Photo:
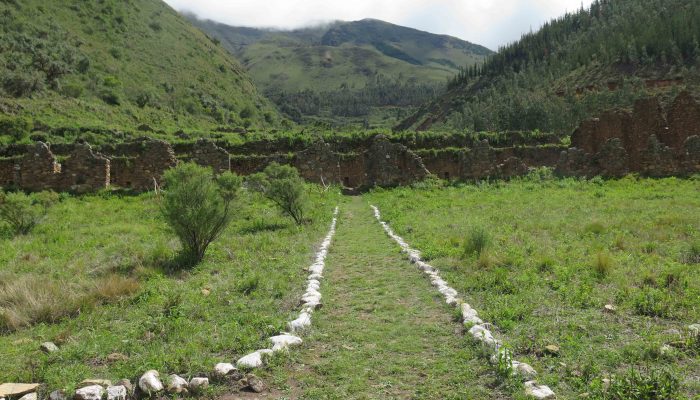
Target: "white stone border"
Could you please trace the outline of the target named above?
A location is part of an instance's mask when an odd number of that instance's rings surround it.
[[[257,368],[263,366],[265,362],[265,356],[269,356],[278,351],[286,350],[291,346],[302,344],[302,339],[290,333],[293,333],[297,333],[306,329],[311,325],[311,316],[315,309],[321,306],[320,280],[324,277],[322,275],[325,265],[325,259],[336,229],[338,210],[337,206],[333,212],[333,217],[329,231],[322,243],[319,250],[316,255],[315,261],[308,269],[309,273],[306,292],[301,296],[301,311],[297,318],[288,323],[289,333],[283,332],[277,336],[270,337],[271,348],[258,350],[239,359],[236,363],[237,366],[243,368]]]
[[[315,262],[308,268],[309,273],[306,292],[301,298],[301,309],[299,317],[288,323],[290,332],[297,333],[311,326],[311,315],[313,311],[321,306],[320,282],[325,264],[325,260],[333,237],[335,233],[339,209],[336,205],[329,231],[324,239],[319,250],[316,254]],[[237,372],[239,367],[247,369],[254,369],[264,365],[266,358],[279,351],[286,351],[290,347],[302,344],[302,338],[286,332],[282,332],[278,335],[269,338],[271,344],[270,348],[261,349],[237,359],[236,366],[230,363],[219,363],[215,365],[213,375],[220,378]],[[208,387],[209,383],[208,378],[194,377],[188,382],[177,375],[169,375],[165,381],[166,385],[161,381],[159,372],[155,370],[149,370],[140,377],[137,384],[142,393],[148,396],[164,391],[174,394],[195,393],[200,392]],[[106,396],[107,400],[126,400],[129,396],[126,385],[131,386],[131,382],[123,380],[113,386],[110,381],[90,380],[88,386],[78,389],[74,396],[67,397],[65,393],[59,390],[52,392],[49,397],[50,400],[101,400]],[[19,400],[36,400],[36,393],[32,392]]]
[[[495,338],[489,328],[494,325],[482,321],[478,316],[478,312],[460,298],[458,292],[452,288],[441,278],[437,269],[422,260],[420,251],[413,249],[399,236],[394,233],[389,224],[381,220],[380,210],[376,206],[371,205],[375,217],[385,231],[401,248],[401,252],[407,254],[410,262],[429,277],[433,286],[444,296],[446,303],[460,309],[463,323],[469,330],[469,334],[478,342],[493,351],[491,361],[496,363],[505,358],[512,366],[513,375],[521,377],[525,382],[526,393],[530,396],[540,399],[551,399],[555,397],[554,392],[548,387],[544,385],[538,385],[534,379],[537,373],[529,364],[513,360],[509,351],[502,345],[501,341]]]

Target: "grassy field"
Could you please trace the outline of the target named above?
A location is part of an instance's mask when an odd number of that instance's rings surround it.
[[[496,325],[498,334],[513,350],[519,360],[531,363],[540,373],[540,381],[550,386],[563,398],[573,398],[584,393],[596,396],[609,378],[624,390],[647,383],[678,388],[678,398],[697,396],[700,391],[700,362],[697,342],[689,339],[687,325],[700,322],[700,181],[674,179],[601,181],[555,180],[533,178],[520,181],[439,188],[380,190],[366,196],[368,201],[379,206],[386,221],[414,247],[422,250],[423,254],[486,320]],[[483,251],[465,251],[468,242],[486,242]],[[560,350],[553,355],[544,348],[554,344]],[[607,304],[617,307],[614,313],[603,312]]]
[[[99,195],[65,198],[50,210],[46,219],[31,234],[12,239],[7,235],[0,238],[0,353],[2,357],[0,382],[43,382],[51,389],[62,388],[69,389],[85,378],[133,379],[148,369],[187,375],[210,372],[216,362],[231,362],[250,351],[267,345],[266,338],[285,329],[303,289],[305,272],[326,230],[339,197],[331,193],[321,193],[310,185],[313,224],[299,228],[264,201],[251,195],[244,196],[240,213],[221,239],[213,245],[203,263],[188,271],[173,271],[171,267],[179,245],[160,217],[156,198],[149,194],[134,196]],[[38,348],[43,341],[52,341],[59,345],[60,351],[46,355]]]

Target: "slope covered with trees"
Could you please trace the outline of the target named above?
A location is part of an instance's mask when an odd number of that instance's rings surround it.
[[[692,89],[698,85],[698,68],[700,64],[700,3],[692,0],[596,0],[589,8],[565,15],[547,23],[539,31],[526,34],[518,41],[502,48],[482,65],[464,68],[448,85],[447,93],[398,125],[396,129],[425,129],[438,127],[481,130],[542,130],[570,132],[581,120],[606,108],[628,106],[637,98],[662,89],[688,87]]]
[[[0,4],[0,112],[11,118],[30,117],[35,125],[44,128],[86,126],[90,127],[129,130],[145,124],[171,131],[179,129],[203,129],[219,126],[273,126],[279,119],[276,109],[260,95],[244,71],[223,47],[216,44],[160,0],[43,1],[37,0],[2,0]]]
[[[459,66],[479,63],[492,52],[484,47],[449,36],[433,34],[372,19],[350,22],[336,22],[321,26],[288,31],[279,31],[227,26],[216,22],[199,20],[190,14],[190,20],[229,49],[248,71],[257,85],[288,116],[298,122],[308,122],[320,119],[340,123],[372,119],[376,123],[388,120],[392,121],[443,92],[445,81],[459,72]]]

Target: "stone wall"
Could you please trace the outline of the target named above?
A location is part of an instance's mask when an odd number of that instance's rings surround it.
[[[161,184],[162,176],[166,170],[175,166],[177,162],[173,149],[167,142],[158,140],[144,140],[139,142],[126,144],[121,148],[117,147],[117,152],[125,155],[111,158],[114,166],[111,170],[111,180],[114,185],[121,187],[139,191],[150,190]]]
[[[700,156],[698,145],[700,134],[700,104],[689,92],[681,92],[665,111],[657,98],[642,99],[636,102],[632,111],[611,111],[603,113],[600,117],[583,122],[572,136],[573,148],[562,152],[557,167],[558,173],[562,175],[619,177],[629,173],[638,173],[644,176],[658,177],[676,175],[687,175],[700,172],[697,160]]]
[[[16,166],[19,158],[4,158],[0,160],[0,187],[10,187],[14,186],[18,181]]]

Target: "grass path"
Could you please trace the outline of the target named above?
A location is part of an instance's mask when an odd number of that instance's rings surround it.
[[[295,353],[287,383],[291,397],[306,399],[436,399],[505,398],[492,388],[495,378],[479,356],[479,350],[464,337],[450,307],[442,303],[430,285],[403,257],[373,218],[369,207],[362,198],[354,198],[341,209],[338,230],[328,257],[323,286],[324,308],[315,313],[313,331],[305,337],[306,347]]]

